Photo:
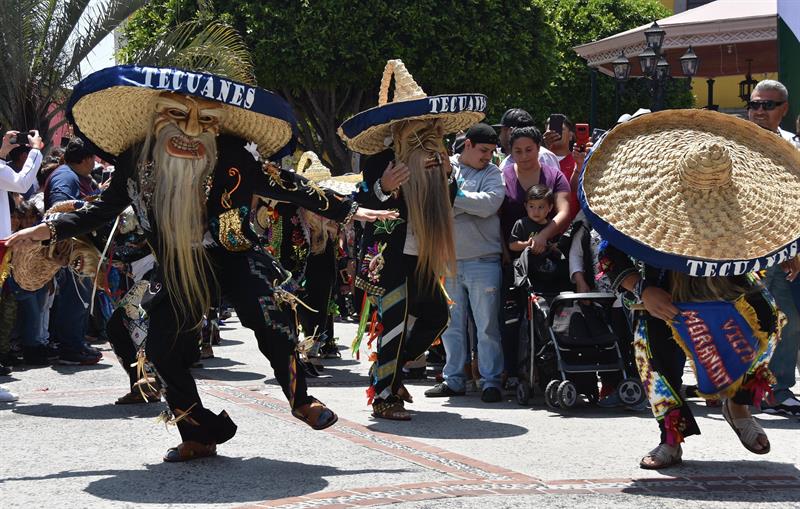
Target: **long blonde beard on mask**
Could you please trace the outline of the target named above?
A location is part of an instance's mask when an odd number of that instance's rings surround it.
[[[426,167],[426,162],[438,154],[445,162],[447,154],[442,141],[443,131],[438,121],[412,120],[393,125],[393,135],[396,161],[404,162],[410,169],[410,179],[402,187],[404,200],[408,209],[409,223],[417,241],[418,249],[418,257],[416,277],[421,288],[432,287],[440,277],[454,274],[455,250],[453,235],[453,217],[445,165],[441,164]]]
[[[206,227],[205,194],[205,183],[216,162],[216,141],[213,133],[204,133],[198,137],[206,150],[205,158],[196,160],[180,158],[169,155],[166,150],[166,145],[172,136],[182,133],[175,125],[166,125],[155,139],[152,150],[155,183],[152,204],[153,214],[158,226],[159,255],[165,286],[179,315],[198,322],[194,325],[199,325],[202,315],[210,307],[211,295],[207,272],[209,261],[202,243]],[[148,137],[143,154],[148,154],[151,141]]]

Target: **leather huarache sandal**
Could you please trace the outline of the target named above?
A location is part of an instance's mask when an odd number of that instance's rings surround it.
[[[292,410],[292,415],[309,425],[313,430],[323,430],[335,424],[338,420],[338,416],[321,402],[313,397],[311,402]]]
[[[655,470],[662,469],[677,465],[682,462],[682,449],[680,445],[674,447],[663,443],[648,453],[640,462],[640,468],[644,469]]]
[[[164,462],[180,462],[207,457],[216,456],[216,444],[204,444],[193,441],[184,441],[176,447],[169,449],[163,458]]]
[[[401,400],[394,398],[392,399],[373,403],[373,417],[401,421],[407,421],[411,420],[411,416],[405,409]]]
[[[413,398],[409,391],[404,385],[400,385],[396,393],[396,396],[405,402],[409,403],[413,403]]]
[[[733,418],[730,412],[729,407],[730,399],[726,399],[722,405],[722,413],[725,419],[739,438],[743,446],[752,453],[762,455],[770,452],[770,445],[768,439],[766,445],[761,449],[755,449],[759,444],[758,438],[762,436],[767,438],[766,433],[759,423],[752,416],[745,418]]]

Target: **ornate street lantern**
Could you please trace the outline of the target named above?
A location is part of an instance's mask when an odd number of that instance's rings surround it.
[[[654,21],[651,27],[644,31],[645,36],[648,47],[652,48],[657,55],[659,53],[663,43],[665,35],[665,31],[659,27],[659,25]]]
[[[743,102],[748,103],[752,92],[753,88],[757,85],[758,81],[753,79],[751,73],[751,67],[752,59],[747,59],[748,68],[747,73],[744,80],[739,83],[739,97]]]
[[[629,79],[631,65],[629,59],[625,57],[624,51],[621,51],[620,55],[616,59],[611,62],[613,68],[614,74],[616,80],[624,82]]]
[[[656,78],[663,81],[667,79],[670,75],[670,65],[664,56],[662,55],[659,59],[656,65]]]
[[[682,71],[684,75],[690,78],[694,77],[697,73],[699,65],[699,59],[690,45],[686,52],[680,59]]]
[[[641,67],[642,73],[645,76],[652,76],[654,73],[657,60],[657,55],[655,51],[651,47],[647,47],[643,52],[638,55],[639,62]]]

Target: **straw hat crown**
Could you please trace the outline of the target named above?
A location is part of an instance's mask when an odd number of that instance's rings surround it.
[[[394,76],[395,87],[393,96],[391,102],[399,102],[428,97],[416,82],[401,59],[388,60],[385,67],[379,92],[379,106],[386,105],[389,101],[389,90]]]
[[[330,171],[320,160],[316,153],[312,151],[306,151],[301,156],[296,167],[297,173],[312,181],[317,182],[330,178],[332,175]]]
[[[338,134],[351,150],[368,155],[383,151],[391,144],[392,138],[391,126],[398,122],[409,120],[423,120],[438,121],[444,129],[444,135],[464,130],[483,119],[488,102],[486,96],[472,93],[429,96],[424,92],[400,59],[388,60],[384,69],[379,90],[378,105],[351,117],[340,126]],[[390,89],[394,82],[394,91],[390,98]]]
[[[732,164],[731,156],[727,148],[715,142],[703,142],[690,148],[685,154],[679,164],[679,171],[686,184],[697,189],[711,190],[731,184]]]

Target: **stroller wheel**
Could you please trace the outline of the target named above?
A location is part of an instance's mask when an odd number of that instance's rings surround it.
[[[558,388],[561,381],[559,380],[552,380],[547,384],[545,391],[545,402],[549,408],[554,409],[559,407],[558,392]]]
[[[575,386],[570,380],[565,380],[558,385],[557,394],[558,401],[563,408],[567,408],[571,407],[576,403],[578,394]]]
[[[520,380],[516,387],[516,400],[519,405],[527,405],[530,399],[531,393],[531,389],[529,384],[525,381]]]
[[[626,379],[619,384],[617,389],[620,399],[625,405],[634,406],[642,402],[645,396],[642,384],[638,380],[632,379]]]

